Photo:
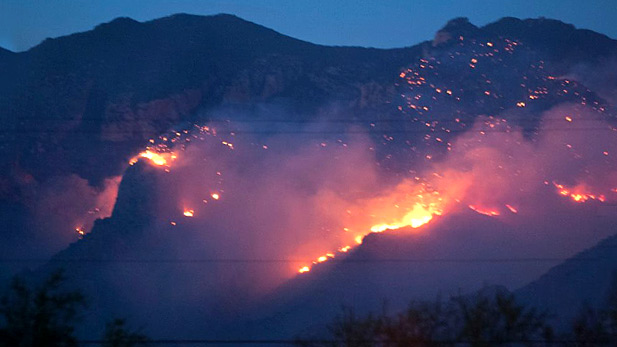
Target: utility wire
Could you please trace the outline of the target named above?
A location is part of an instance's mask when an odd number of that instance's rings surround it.
[[[59,258],[46,259],[42,258],[6,258],[0,259],[0,263],[16,263],[39,262],[62,263],[99,263],[162,264],[174,264],[233,263],[243,264],[252,263],[271,264],[282,263],[309,263],[315,261],[314,259],[252,259],[230,258],[174,259],[116,259],[94,258],[67,258],[63,259]],[[568,261],[591,262],[612,259],[616,257],[590,257],[568,258],[549,257],[489,258],[363,258],[353,258],[346,257],[342,258],[329,258],[327,263],[517,263],[540,262],[559,262]]]

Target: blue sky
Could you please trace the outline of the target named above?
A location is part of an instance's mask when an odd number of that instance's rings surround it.
[[[226,0],[103,0],[0,0],[0,46],[16,51],[26,50],[48,37],[56,37],[90,29],[100,23],[109,21],[116,17],[127,16],[140,21],[144,21],[180,12],[205,15],[221,13],[231,13],[288,35],[315,43],[331,45],[355,45],[385,48],[408,46],[432,38],[435,32],[450,19],[461,16],[468,17],[475,25],[484,25],[505,16],[524,18],[548,17],[557,19],[606,34],[617,39],[617,0],[591,0],[585,1],[563,0],[494,0],[442,0],[438,1],[396,0],[328,0]]]

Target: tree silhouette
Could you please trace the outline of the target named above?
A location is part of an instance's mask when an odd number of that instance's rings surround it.
[[[617,345],[617,272],[612,274],[611,284],[604,302],[601,309],[597,309],[587,303],[584,304],[572,322],[570,336],[577,346]]]
[[[473,346],[486,346],[527,343],[532,344],[539,341],[545,341],[550,342],[553,334],[552,329],[546,322],[546,314],[541,314],[534,310],[517,303],[513,295],[509,293],[497,292],[493,296],[485,295],[481,293],[468,297],[461,296],[451,299],[454,304],[453,316],[456,322],[454,330],[458,332],[457,340],[467,342]]]
[[[148,343],[148,338],[143,334],[133,331],[127,330],[125,320],[121,319],[116,319],[107,324],[104,335],[103,344],[104,347],[130,347]]]
[[[438,299],[434,302],[416,303],[412,302],[406,311],[394,316],[381,315],[377,316],[370,314],[364,317],[359,317],[350,309],[346,309],[330,326],[331,337],[323,342],[314,342],[298,340],[298,345],[307,346],[341,346],[354,347],[377,346],[397,347],[410,346],[446,346],[463,344],[472,346],[515,345],[534,345],[545,342],[550,343],[553,338],[553,331],[546,322],[546,315],[517,303],[513,295],[509,293],[497,292],[492,295],[478,294],[470,296],[457,296],[445,301]]]
[[[37,288],[33,290],[28,287],[22,279],[16,277],[13,281],[8,292],[0,301],[0,346],[17,346],[21,347],[32,346],[77,346],[77,341],[75,337],[73,324],[77,318],[78,312],[85,304],[84,296],[76,291],[62,291],[62,285],[65,279],[62,271],[58,271],[53,274]]]

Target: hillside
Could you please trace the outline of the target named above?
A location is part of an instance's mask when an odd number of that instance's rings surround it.
[[[579,253],[562,263],[552,268],[536,280],[519,289],[515,293],[522,301],[539,308],[546,310],[557,317],[556,321],[559,328],[568,328],[574,318],[586,304],[599,309],[605,304],[612,284],[617,273],[617,255],[615,251],[617,244],[617,236],[614,235]]]
[[[326,321],[336,313],[339,303],[361,303],[360,311],[376,310],[383,299],[393,300],[396,309],[410,300],[475,290],[487,283],[517,288],[613,232],[615,216],[599,220],[594,213],[604,198],[577,205],[568,199],[570,192],[556,194],[553,172],[534,165],[550,162],[562,153],[546,151],[536,158],[516,146],[540,147],[547,132],[576,163],[572,168],[555,164],[557,173],[573,180],[590,169],[575,145],[602,142],[602,137],[579,138],[580,132],[563,130],[574,120],[602,122],[603,131],[615,125],[614,74],[607,73],[617,54],[617,40],[554,20],[506,18],[481,28],[460,17],[449,22],[430,40],[412,47],[386,50],[356,47],[328,47],[301,41],[231,15],[199,16],[180,14],[147,22],[119,18],[82,33],[47,40],[23,53],[0,52],[0,114],[4,117],[0,127],[0,222],[8,230],[0,235],[0,249],[7,259],[4,276],[18,271],[23,259],[52,260],[33,273],[40,278],[59,266],[68,268],[74,284],[92,299],[93,312],[81,329],[84,337],[107,319],[127,312],[161,336],[204,337],[204,325],[215,338],[232,333],[239,327],[256,336],[274,323],[278,330],[267,336],[292,337],[319,315]],[[452,151],[462,157],[461,171],[451,186],[476,173],[465,160],[484,159],[479,181],[489,181],[510,168],[509,181],[498,182],[498,189],[474,192],[502,208],[494,214],[464,203],[453,216],[439,216],[425,229],[370,235],[354,250],[301,276],[290,266],[285,241],[299,242],[309,237],[294,230],[315,232],[315,244],[329,236],[326,223],[337,218],[362,219],[333,203],[320,203],[340,191],[344,203],[375,187],[398,181],[421,181],[418,172],[445,162]],[[608,253],[612,238],[557,267],[517,292],[528,302],[559,310],[573,300],[588,299],[595,303],[605,289],[615,259]],[[145,161],[127,163],[147,146],[161,149],[180,164],[150,165]],[[590,158],[612,169],[610,141],[592,149]],[[512,186],[519,198],[519,210],[498,199]],[[280,253],[258,253],[258,245],[280,246]],[[270,281],[260,278],[271,266],[281,270]],[[543,129],[543,116],[560,125]],[[491,140],[507,139],[503,153]],[[463,137],[462,150],[453,150],[453,144]],[[366,152],[341,152],[356,145]],[[102,214],[103,201],[114,209]],[[263,225],[285,231],[276,235]],[[85,215],[94,225],[86,231]],[[268,290],[251,291],[258,283]],[[584,263],[588,257],[605,261]],[[521,184],[528,176],[538,180]],[[318,179],[329,180],[325,188]]]

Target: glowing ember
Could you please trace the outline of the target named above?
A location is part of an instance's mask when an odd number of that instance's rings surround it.
[[[559,194],[563,196],[570,197],[573,201],[578,202],[585,202],[589,200],[596,200],[602,202],[606,202],[606,197],[602,194],[598,194],[590,193],[588,188],[583,184],[581,184],[571,188],[555,182],[552,183],[558,190]]]
[[[518,213],[518,209],[517,209],[514,207],[508,204],[504,205],[513,213]]]
[[[467,206],[474,211],[480,214],[493,217],[494,216],[499,216],[500,214],[500,212],[496,210],[493,210],[477,206],[473,205],[471,205]]]
[[[220,195],[217,193],[212,193],[211,196],[214,200],[218,200],[220,199]]]
[[[132,158],[129,162],[130,165],[134,165],[140,158],[148,159],[150,163],[156,166],[166,166],[170,163],[168,162],[177,158],[176,154],[168,153],[158,153],[149,149],[140,153],[136,156]]]
[[[185,209],[183,213],[184,216],[189,217],[193,217],[194,215],[194,210],[192,209]]]
[[[85,235],[85,231],[83,227],[80,226],[75,228],[75,232],[81,237],[83,237]]]

